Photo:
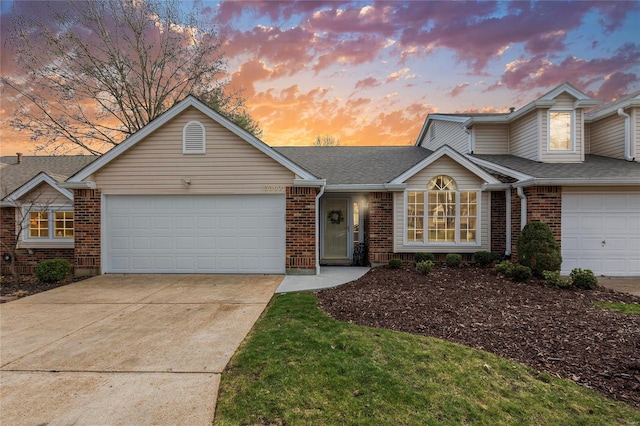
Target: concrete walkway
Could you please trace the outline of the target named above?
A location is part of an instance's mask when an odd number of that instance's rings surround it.
[[[160,424],[211,425],[222,371],[267,305],[283,276],[239,275],[104,275],[0,305],[0,425],[145,425]]]
[[[275,293],[283,293],[305,291],[314,291],[334,287],[356,280],[371,269],[368,267],[337,266],[324,266],[320,268],[320,275],[287,275],[277,289]]]
[[[598,281],[599,285],[619,292],[628,293],[633,295],[640,296],[640,277],[598,277]]]

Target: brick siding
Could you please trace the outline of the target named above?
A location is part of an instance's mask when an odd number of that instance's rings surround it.
[[[304,187],[286,187],[286,269],[288,273],[311,273],[315,271],[316,263],[315,214],[315,205],[316,189]]]
[[[100,190],[84,189],[76,189],[74,192],[74,226],[75,240],[74,263],[76,275],[96,275],[100,273],[101,265],[101,195]]]
[[[368,243],[369,261],[371,264],[382,263],[386,263],[393,257],[393,194],[390,192],[375,192],[369,194],[368,231]]]
[[[504,254],[506,250],[506,197],[504,191],[495,191],[491,193],[491,220],[490,224],[491,230],[490,251],[491,251],[500,255]]]
[[[15,267],[18,274],[24,275],[33,274],[37,266],[41,261],[50,259],[59,258],[65,259],[73,265],[73,254],[74,250],[71,248],[21,248],[16,251]],[[4,207],[0,209],[0,237],[2,242],[1,249],[1,253],[2,257],[0,270],[3,275],[11,273],[10,267],[11,261],[4,261],[4,255],[12,253],[4,246],[12,247],[15,241],[16,226],[15,222],[16,218],[15,209],[12,207]]]

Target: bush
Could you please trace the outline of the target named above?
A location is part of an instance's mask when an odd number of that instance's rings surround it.
[[[416,265],[417,270],[423,274],[427,274],[432,270],[434,266],[434,262],[430,260],[425,260],[421,262],[418,262]]]
[[[435,259],[434,255],[432,253],[418,252],[419,253],[415,253],[415,261],[416,263],[420,263],[426,261],[432,261],[432,263]]]
[[[541,277],[544,270],[551,271],[559,270],[562,262],[560,248],[553,236],[551,229],[546,223],[535,221],[527,224],[523,229],[520,237],[517,242],[517,248],[519,260],[519,264],[530,267],[534,275]]]
[[[521,265],[519,265],[514,267],[510,275],[513,280],[517,282],[526,282],[533,276],[531,268]]]
[[[498,257],[495,253],[487,251],[479,251],[474,254],[474,259],[475,263],[481,267],[487,267],[492,265],[496,261]]]
[[[571,271],[570,275],[573,285],[579,288],[588,290],[595,289],[598,285],[598,281],[596,277],[590,269],[575,268]]]
[[[462,262],[462,256],[458,254],[452,254],[447,254],[445,261],[448,267],[455,267],[459,266]]]
[[[71,271],[71,265],[67,260],[61,259],[51,259],[43,261],[37,265],[35,272],[37,278],[41,281],[47,283],[51,283],[61,281],[69,275]]]
[[[543,276],[547,284],[555,286],[561,288],[568,288],[572,286],[572,282],[569,278],[561,277],[559,271],[543,271]]]
[[[507,260],[505,260],[495,265],[495,270],[496,268],[497,273],[505,276],[510,277],[515,267],[515,265],[511,262]]]
[[[394,269],[399,269],[402,265],[402,260],[397,258],[394,258],[389,260],[389,266]]]

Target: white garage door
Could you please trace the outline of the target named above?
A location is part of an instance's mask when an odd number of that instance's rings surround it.
[[[562,198],[562,273],[567,274],[574,268],[578,267],[591,269],[596,275],[615,276],[640,276],[640,193],[578,193],[564,192]]]
[[[137,196],[105,196],[105,272],[114,273],[285,273],[285,197],[278,195],[218,196]]]

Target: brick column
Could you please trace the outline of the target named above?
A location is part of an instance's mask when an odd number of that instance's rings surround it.
[[[288,274],[315,274],[316,260],[316,256],[315,219],[316,221],[315,205],[316,189],[305,187],[286,187],[286,270]]]
[[[527,223],[534,221],[540,221],[546,223],[551,229],[556,241],[561,244],[562,193],[562,187],[552,186],[536,186],[532,187],[524,188],[524,193],[527,198]],[[516,245],[521,233],[521,215],[520,204],[521,200],[514,189],[512,192],[512,258],[517,259],[517,247]]]
[[[368,241],[369,262],[372,264],[387,263],[393,254],[393,193],[389,192],[375,192],[369,194]]]
[[[100,274],[101,268],[101,195],[100,190],[84,189],[76,189],[74,192],[74,221],[75,247],[74,251],[75,269],[75,276],[92,275],[96,275]]]
[[[504,191],[495,191],[490,193],[491,199],[491,221],[490,226],[491,232],[490,251],[491,251],[500,255],[504,254],[506,250],[506,197]]]

